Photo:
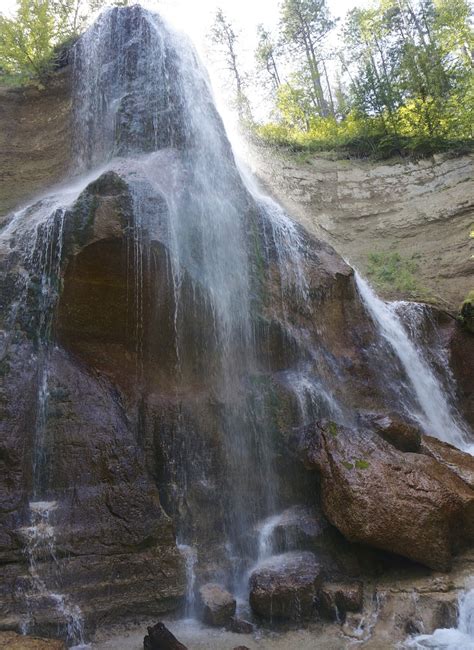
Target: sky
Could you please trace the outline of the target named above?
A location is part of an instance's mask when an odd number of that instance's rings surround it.
[[[220,7],[239,35],[238,51],[241,64],[245,70],[251,70],[255,64],[253,56],[257,42],[256,31],[257,25],[262,24],[268,29],[275,32],[278,24],[281,0],[138,0],[143,4],[164,13],[178,27],[190,35],[211,72],[214,85],[219,84],[219,71],[215,69],[219,63],[209,52],[209,40],[208,36],[217,8]],[[368,6],[371,0],[327,0],[332,16],[342,20],[348,11],[355,6]],[[12,15],[16,4],[16,0],[0,0],[1,12]],[[334,30],[331,35],[329,45],[336,46],[339,39],[338,30]],[[255,90],[249,89],[251,102],[258,105],[258,99],[255,95]],[[258,113],[258,106],[254,106]],[[135,0],[130,0],[131,5]],[[329,67],[331,75],[331,63]]]
[[[255,64],[254,53],[257,42],[257,25],[262,24],[273,32],[277,32],[281,0],[148,0],[147,4],[166,14],[181,29],[190,35],[210,71],[216,91],[222,92],[223,78],[216,69],[219,64],[210,47],[208,36],[217,8],[221,8],[228,19],[239,34],[238,54],[241,65],[245,71],[253,70]],[[370,0],[327,0],[332,17],[339,18],[339,25],[341,25],[345,16],[351,8],[371,5]],[[254,117],[262,120],[268,115],[269,105],[264,95],[259,93],[257,84],[253,84],[246,91],[251,101]],[[336,48],[340,37],[337,28],[330,35],[329,45]],[[333,77],[332,66],[330,62],[328,66],[330,76]]]
[[[157,9],[163,8],[175,17],[177,23],[197,41],[204,41],[217,8],[220,7],[229,19],[242,33],[241,41],[244,48],[249,48],[254,41],[256,26],[261,23],[268,27],[275,27],[278,21],[280,0],[148,0],[147,4],[151,5]],[[327,0],[333,16],[343,17],[349,9],[355,6],[368,5],[368,0]],[[1,11],[5,13],[13,13],[17,0],[0,0]]]

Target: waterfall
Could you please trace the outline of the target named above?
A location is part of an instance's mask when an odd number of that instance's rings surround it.
[[[397,303],[387,303],[377,297],[366,280],[356,273],[356,281],[361,296],[369,312],[384,338],[389,344],[402,365],[409,380],[411,390],[416,399],[415,410],[410,403],[407,410],[419,423],[426,433],[458,447],[466,451],[471,451],[473,446],[468,443],[468,433],[464,430],[460,417],[446,397],[451,397],[444,388],[426,359],[422,349],[417,346],[415,342],[411,340],[397,312]]]
[[[29,571],[31,578],[31,588],[26,594],[28,614],[22,625],[22,631],[28,634],[33,622],[33,616],[31,612],[32,605],[35,599],[45,599],[50,602],[59,615],[60,620],[65,626],[65,633],[66,641],[72,646],[78,648],[89,648],[84,643],[84,623],[81,610],[76,604],[72,603],[69,597],[65,594],[53,592],[41,575],[39,563],[49,560],[54,566],[57,562],[56,552],[55,529],[51,522],[51,515],[57,507],[57,502],[36,501],[30,503],[31,525],[21,530],[25,540],[25,552],[28,562]]]
[[[315,242],[271,199],[263,194],[235,157],[213,99],[208,77],[189,41],[152,12],[137,6],[106,9],[75,45],[73,60],[73,157],[69,181],[13,215],[0,236],[0,243],[18,252],[24,285],[8,316],[12,337],[33,292],[38,374],[33,442],[30,525],[21,529],[34,591],[49,599],[65,627],[69,643],[83,643],[82,610],[55,582],[40,574],[40,563],[58,565],[57,544],[68,550],[68,541],[60,540],[58,514],[78,488],[64,477],[60,487],[55,485],[53,456],[59,453],[49,421],[51,359],[56,345],[54,319],[68,262],[80,251],[82,243],[74,240],[74,229],[91,229],[91,212],[78,224],[81,202],[87,202],[89,184],[111,172],[121,180],[130,203],[130,216],[118,215],[126,224],[113,224],[125,241],[127,316],[132,322],[131,348],[123,357],[133,357],[129,393],[118,384],[113,399],[130,424],[132,447],[137,455],[159,456],[163,466],[150,472],[161,490],[154,498],[161,501],[174,522],[187,577],[187,616],[193,616],[196,576],[214,574],[236,590],[250,567],[274,554],[273,537],[282,512],[302,496],[284,470],[300,464],[288,455],[283,434],[326,417],[346,424],[354,408],[337,385],[350,378],[347,358],[339,358],[313,327],[311,271],[317,274],[325,263],[309,253]],[[420,347],[409,337],[394,307],[379,300],[360,276],[356,276],[360,294],[386,343],[400,359],[415,399],[402,404],[427,432],[463,447],[468,437]],[[147,399],[159,401],[161,395],[172,413],[166,427],[153,411],[159,442],[144,440]],[[171,324],[164,344],[171,361],[159,369],[160,321],[155,315],[162,307]],[[103,483],[130,479],[115,456]],[[215,547],[205,548],[207,518],[220,524]],[[278,398],[289,397],[282,425]],[[269,350],[276,339],[283,358],[274,359]],[[102,497],[91,468],[90,492]],[[205,553],[212,555],[205,572],[199,573]],[[193,406],[201,419],[196,425],[189,413]],[[105,452],[93,463],[108,465]],[[120,507],[117,513],[107,504],[112,516],[122,520]],[[342,264],[349,283],[351,271]],[[145,540],[151,549],[153,532]],[[96,374],[108,381],[108,372]],[[186,410],[185,397],[193,404]]]
[[[459,611],[457,628],[445,629],[439,629],[430,635],[419,635],[408,641],[404,647],[415,648],[421,650],[425,648],[433,648],[439,650],[474,650],[474,588],[460,595],[458,606]]]
[[[110,161],[112,168],[120,162],[133,196],[135,225],[134,248],[135,268],[145,266],[149,242],[159,239],[166,245],[171,268],[170,279],[174,298],[175,364],[179,382],[185,384],[189,363],[185,351],[190,313],[200,309],[203,295],[212,316],[209,333],[196,327],[195,345],[198,350],[212,349],[212,366],[207,371],[220,406],[219,427],[223,434],[226,492],[214,495],[217,502],[224,500],[225,524],[230,553],[245,554],[248,543],[245,534],[259,519],[277,509],[277,478],[273,469],[271,432],[264,392],[257,381],[248,381],[255,370],[256,355],[253,318],[254,280],[250,274],[249,231],[255,239],[260,211],[269,212],[265,205],[256,206],[242,184],[223,125],[215,107],[207,74],[187,38],[171,29],[160,17],[140,7],[106,10],[79,41],[74,51],[75,164],[81,172]],[[199,452],[182,421],[178,423],[179,439],[168,452],[170,457],[178,455],[180,467],[171,471],[181,493],[180,502],[186,503],[190,471],[203,485],[207,480],[206,458],[190,461]],[[290,252],[283,247],[284,231],[295,231],[293,224],[269,218],[287,269],[291,270]],[[150,196],[164,196],[166,207],[161,218],[146,212]],[[194,545],[178,522],[178,536],[184,549]],[[184,286],[189,280],[193,286],[191,302]],[[140,294],[144,282],[135,278],[136,293]],[[191,594],[188,590],[188,609],[192,609]],[[243,467],[248,478],[242,481]]]

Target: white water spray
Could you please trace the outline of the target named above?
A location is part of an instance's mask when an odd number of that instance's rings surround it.
[[[474,589],[471,590],[461,595],[459,599],[459,611],[458,624],[457,628],[443,629],[439,629],[430,635],[419,635],[408,641],[404,646],[408,648],[415,648],[419,650],[430,648],[437,650],[474,650]]]
[[[185,559],[186,581],[186,618],[192,618],[194,614],[195,604],[195,586],[196,578],[195,569],[198,559],[197,550],[195,547],[185,544],[178,544],[178,549],[184,558]]]
[[[57,612],[59,621],[65,626],[65,637],[70,646],[78,648],[87,648],[84,642],[84,623],[81,610],[65,594],[53,592],[47,585],[45,580],[41,575],[41,564],[45,562],[56,565],[58,561],[56,551],[55,529],[51,522],[51,516],[58,504],[54,501],[36,501],[30,503],[31,525],[20,530],[25,539],[25,552],[28,562],[28,569],[30,576],[30,589],[26,596],[28,610],[32,610],[34,601],[38,599],[45,599],[51,601],[53,608]],[[30,612],[22,624],[22,632],[26,634],[30,631],[33,617]]]
[[[366,307],[376,324],[381,334],[390,345],[401,363],[410,382],[413,393],[420,408],[412,414],[427,434],[432,435],[461,449],[470,452],[474,451],[473,446],[469,444],[467,431],[465,431],[458,415],[447,399],[445,391],[430,365],[426,360],[422,351],[410,338],[396,310],[396,304],[387,303],[377,297],[367,281],[356,272],[356,281],[358,289]]]

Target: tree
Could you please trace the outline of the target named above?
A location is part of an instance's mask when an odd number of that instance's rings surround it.
[[[335,22],[330,16],[325,0],[284,0],[282,6],[280,24],[282,41],[291,53],[301,58],[311,80],[313,101],[315,109],[322,117],[329,115],[331,111],[323,90],[321,79],[321,65],[320,46],[322,41],[334,27]]]
[[[18,82],[35,79],[44,84],[55,65],[56,55],[61,44],[73,40],[83,31],[92,12],[104,6],[107,0],[17,0],[16,16],[12,19],[0,15],[0,72]],[[123,5],[127,4],[127,0],[119,0],[113,4]]]
[[[239,66],[238,61],[237,47],[239,35],[234,30],[231,24],[224,15],[223,11],[219,8],[216,13],[214,23],[211,29],[211,38],[213,43],[218,47],[225,64],[226,70],[231,74],[235,87],[235,102],[240,120],[249,120],[251,116],[250,105],[245,93],[245,80]]]
[[[277,64],[277,47],[269,31],[266,30],[263,25],[259,25],[257,29],[258,43],[255,56],[259,70],[265,72],[270,80],[273,90],[277,91],[281,84],[281,79]]]
[[[50,70],[51,62],[54,46],[57,41],[60,26],[55,19],[51,4],[48,0],[18,0],[16,18],[12,19],[0,16],[0,63],[3,71],[8,74],[24,77],[35,77],[43,81]]]
[[[381,118],[385,131],[396,130],[395,112],[402,101],[395,83],[399,69],[400,53],[392,37],[387,21],[386,13],[379,8],[361,9],[357,8],[349,12],[343,33],[344,37],[344,50],[339,59],[345,62],[346,69],[352,67],[354,71],[351,80],[351,91],[355,108],[363,114],[377,116]]]

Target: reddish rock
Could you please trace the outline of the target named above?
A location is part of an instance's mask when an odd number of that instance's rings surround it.
[[[251,573],[249,582],[250,594],[250,604],[254,613],[261,617],[269,619],[277,618],[296,620],[309,617],[313,611],[316,594],[321,581],[321,568],[313,554],[309,552],[297,553],[293,552],[275,556],[264,562]]]
[[[469,486],[452,473],[446,474],[446,468],[427,456],[420,454],[403,454],[370,430],[351,430],[331,424],[315,427],[306,440],[306,464],[318,468],[321,479],[321,493],[323,510],[328,518],[349,541],[358,542],[399,554],[433,568],[445,570],[450,567],[452,553],[465,528],[466,516],[473,506]]]

